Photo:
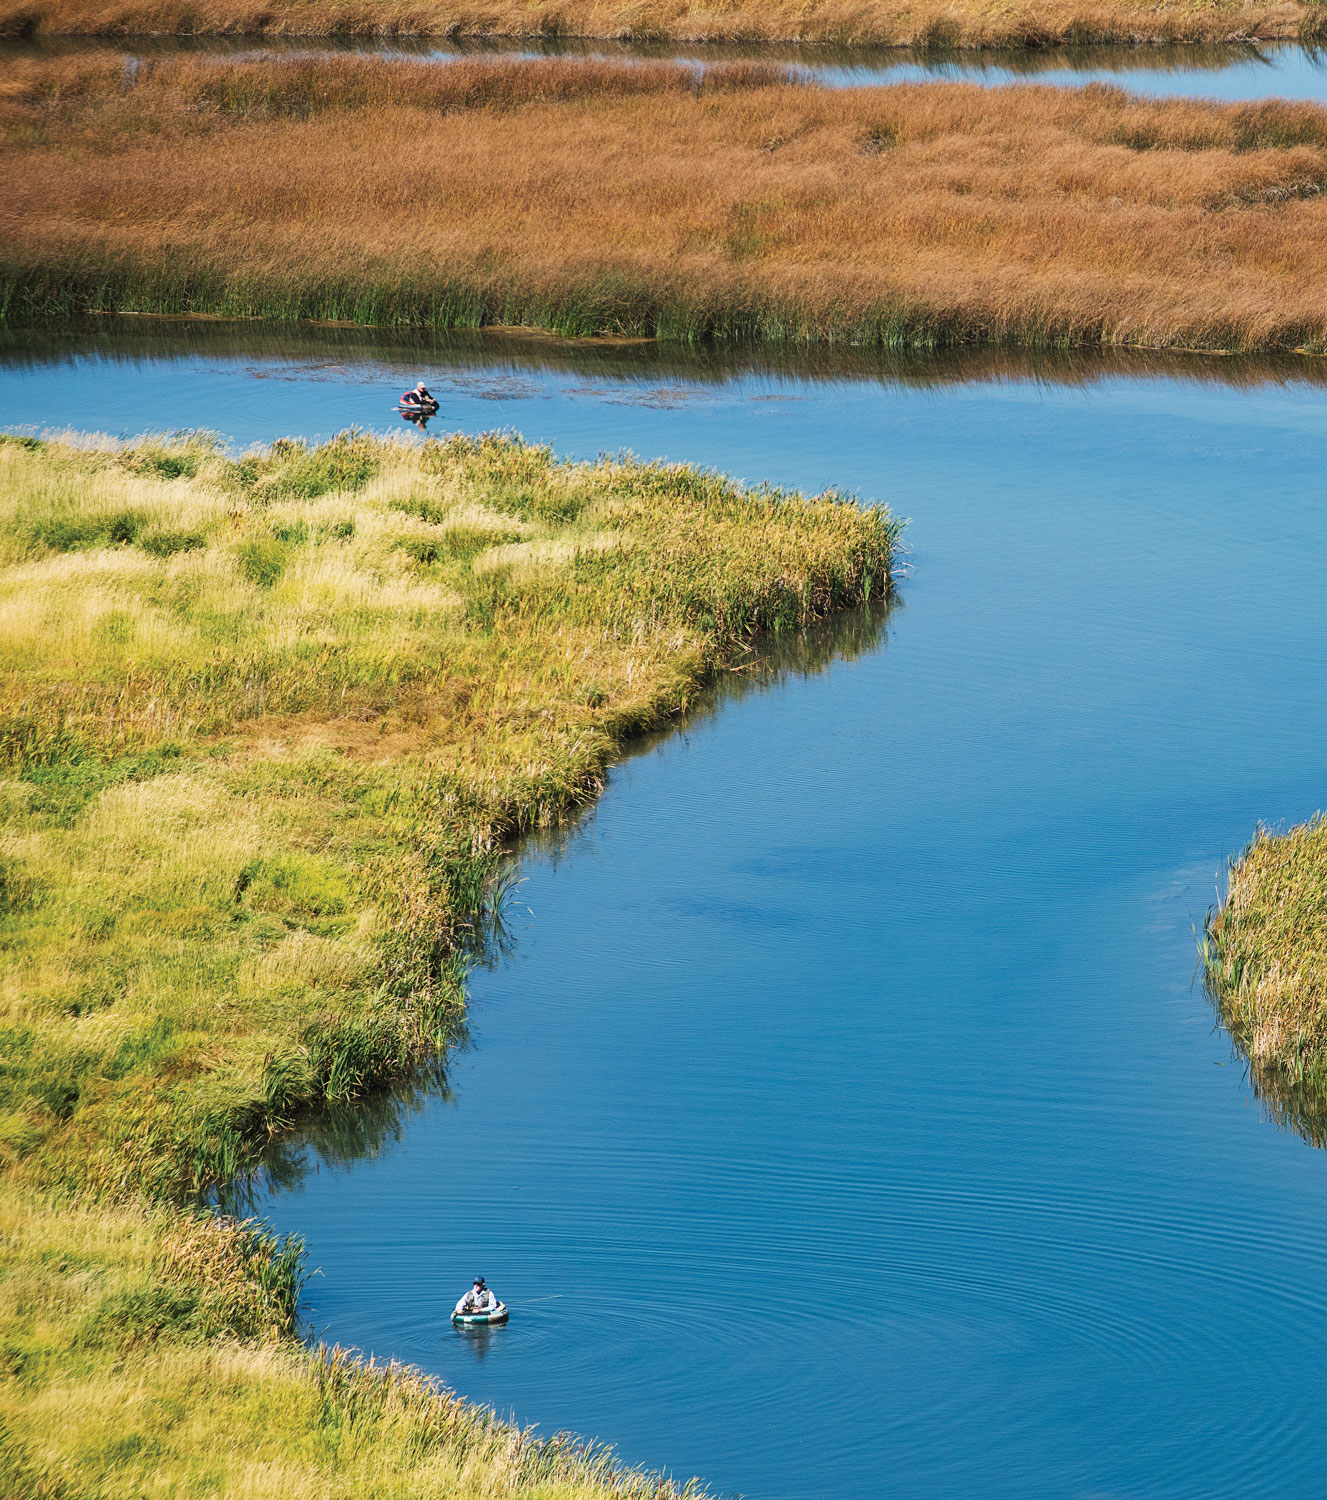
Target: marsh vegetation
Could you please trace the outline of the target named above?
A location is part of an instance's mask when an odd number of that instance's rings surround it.
[[[876,0],[742,0],[741,4],[702,6],[683,0],[655,0],[632,6],[608,0],[537,0],[531,4],[500,3],[477,6],[462,0],[153,0],[121,0],[110,6],[91,0],[7,0],[0,12],[0,35],[151,33],[321,36],[576,37],[695,41],[788,41],[938,47],[1042,46],[1099,42],[1134,44],[1245,42],[1251,39],[1313,39],[1323,34],[1320,9],[1301,0],[1175,0],[1155,5],[1136,0],[1019,0],[999,7],[986,0],[913,0],[889,7]]]
[[[432,326],[531,325],[566,333],[935,347],[962,342],[1275,350],[1327,348],[1321,289],[1327,241],[1327,109],[1305,104],[1216,105],[1144,101],[1117,90],[920,85],[838,92],[791,83],[777,70],[747,64],[696,75],[680,66],[550,62],[429,64],[368,58],[224,62],[177,57],[142,63],[130,76],[113,57],[29,61],[10,68],[4,97],[8,215],[0,248],[0,307],[8,317],[114,310]]]

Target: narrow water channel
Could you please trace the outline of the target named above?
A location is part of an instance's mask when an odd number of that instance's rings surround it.
[[[720,700],[616,769],[603,800],[573,831],[527,855],[507,953],[475,976],[471,1039],[442,1089],[377,1113],[359,1137],[306,1159],[261,1205],[274,1224],[309,1239],[309,1322],[329,1338],[416,1363],[523,1422],[599,1435],[628,1457],[761,1500],[1070,1496],[1245,1497],[1319,1493],[1327,1457],[1320,1393],[1327,1306],[1327,1158],[1266,1117],[1193,984],[1195,935],[1225,862],[1260,820],[1302,819],[1327,801],[1325,438],[1327,394],[1318,366],[1011,359],[780,366],[476,340],[432,347],[306,330],[290,336],[105,324],[52,341],[10,334],[0,352],[0,422],[110,430],[211,426],[237,442],[385,422],[407,369],[442,395],[437,430],[514,427],[573,456],[625,448],[797,486],[842,485],[911,515],[912,568],[894,613],[792,645],[778,679]],[[511,1324],[478,1339],[451,1329],[448,1308],[477,1270],[513,1305]]]
[[[307,56],[310,52],[365,53],[447,62],[476,57],[573,57],[677,61],[702,69],[716,63],[755,59],[792,67],[800,76],[837,89],[910,82],[965,81],[994,86],[1022,83],[1071,86],[1105,83],[1150,96],[1208,98],[1230,103],[1274,97],[1327,102],[1327,52],[1293,43],[1253,42],[1237,45],[1127,46],[1103,45],[1061,48],[958,50],[776,44],[647,44],[569,39],[481,39],[457,42],[423,38],[363,39],[202,37],[131,37],[108,39],[41,38],[35,41],[0,41],[0,60],[104,50],[144,57],[186,51],[230,59],[258,55]]]

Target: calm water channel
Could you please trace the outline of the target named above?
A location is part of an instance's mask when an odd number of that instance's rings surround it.
[[[1052,360],[693,362],[652,349],[595,352],[477,340],[430,346],[303,329],[283,341],[237,328],[138,324],[0,343],[0,422],[109,430],[212,426],[237,442],[387,423],[394,393],[419,374],[443,397],[436,430],[514,427],[573,456],[623,447],[798,486],[845,485],[911,515],[912,572],[890,619],[859,619],[787,649],[778,680],[723,697],[616,769],[601,804],[565,837],[528,852],[508,953],[476,978],[471,1041],[442,1089],[366,1113],[357,1134],[307,1149],[261,1206],[277,1227],[306,1234],[314,1266],[307,1317],[327,1337],[414,1362],[524,1422],[600,1435],[627,1456],[763,1500],[1003,1497],[1240,1497],[1320,1494],[1327,1463],[1321,1356],[1327,1325],[1327,1157],[1266,1119],[1192,979],[1195,935],[1225,862],[1260,820],[1302,819],[1323,804],[1327,775],[1325,450],[1327,389],[1321,367]],[[513,1305],[511,1325],[479,1339],[452,1331],[447,1310],[477,1270]]]
[[[1294,44],[1256,43],[1234,46],[1121,47],[1117,46],[975,51],[912,51],[905,48],[704,44],[638,45],[577,40],[447,43],[434,39],[352,40],[330,45],[325,39],[145,38],[92,41],[54,38],[31,42],[0,42],[0,59],[103,48],[147,56],[182,50],[227,57],[273,54],[292,56],[331,50],[423,58],[440,62],[489,55],[672,59],[702,68],[712,63],[751,58],[789,65],[803,76],[833,87],[859,87],[930,80],[969,81],[993,86],[1018,83],[1077,86],[1103,82],[1152,96],[1212,98],[1228,102],[1278,97],[1327,102],[1327,52]]]

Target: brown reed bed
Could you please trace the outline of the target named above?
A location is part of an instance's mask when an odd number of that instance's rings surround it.
[[[889,5],[873,0],[747,0],[739,4],[698,4],[691,0],[647,0],[641,5],[620,0],[491,0],[481,6],[461,0],[225,0],[5,0],[0,5],[0,34],[225,34],[331,36],[570,37],[686,41],[787,41],[932,47],[1052,46],[1091,43],[1140,44],[1226,43],[1265,39],[1314,41],[1324,34],[1321,7],[1292,0],[1165,0],[1157,5],[1138,0],[914,0]]]
[[[925,84],[840,92],[792,83],[766,68],[717,69],[703,77],[669,64],[470,62],[447,67],[371,58],[217,61],[176,56],[127,69],[119,58],[29,61],[7,69],[0,94],[6,188],[0,219],[0,312],[9,317],[115,311],[448,326],[529,325],[568,334],[850,342],[898,347],[986,342],[1046,347],[1090,344],[1236,351],[1327,350],[1327,110],[1309,104],[1146,101],[1106,86],[1069,90]]]

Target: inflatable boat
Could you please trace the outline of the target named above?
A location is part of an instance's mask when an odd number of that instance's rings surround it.
[[[459,1326],[485,1325],[505,1323],[510,1315],[505,1304],[499,1301],[494,1308],[486,1311],[464,1312],[457,1308],[452,1315],[452,1321]]]

